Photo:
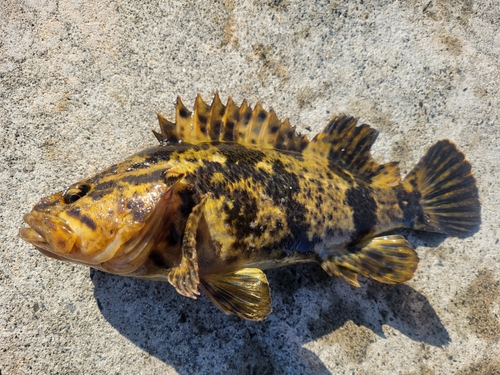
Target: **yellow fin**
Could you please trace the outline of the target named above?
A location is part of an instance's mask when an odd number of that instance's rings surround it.
[[[395,186],[400,183],[400,175],[399,168],[397,163],[390,163],[382,165],[376,162],[372,157],[370,153],[371,148],[379,133],[367,124],[356,126],[358,122],[356,118],[344,116],[337,116],[326,127],[322,133],[317,134],[304,151],[304,155],[310,154],[321,155],[332,163],[346,169],[370,183],[378,185]]]
[[[352,285],[359,286],[356,278],[351,273],[360,274],[386,284],[392,284],[404,282],[412,278],[419,261],[418,256],[405,239],[399,235],[387,235],[373,238],[351,247],[347,248],[344,254],[332,256],[323,262],[322,266],[329,274],[333,274],[341,277]]]
[[[251,120],[250,125],[247,130],[246,136],[246,140],[248,143],[255,144],[259,143],[259,137],[264,127],[267,122],[269,115],[269,113],[263,109],[260,103],[257,103],[253,111]]]
[[[152,131],[160,143],[167,142],[175,143],[179,141],[179,136],[177,132],[175,123],[173,123],[164,118],[161,113],[158,112],[157,114],[160,127],[161,133],[159,133],[154,130]]]
[[[205,295],[223,312],[227,314],[234,314],[246,320],[257,321],[263,320],[271,311],[271,300],[270,291],[267,279],[265,275],[260,269],[250,268],[245,268],[239,270],[223,274],[209,274],[202,277],[200,286]]]
[[[236,142],[246,145],[253,145],[263,148],[273,148],[300,152],[305,149],[309,141],[305,136],[297,135],[295,129],[290,126],[288,119],[282,123],[273,111],[268,112],[258,103],[253,110],[245,100],[239,108],[230,97],[226,106],[222,104],[217,91],[211,105],[207,105],[199,94],[196,100],[193,113],[186,109],[179,96],[177,100],[175,119],[175,123],[168,122],[162,115],[158,114],[161,132],[152,131],[161,143],[172,143],[180,141],[192,143],[207,142]]]
[[[223,121],[223,128],[221,131],[221,141],[234,141],[236,138],[235,130],[239,119],[239,115],[240,107],[236,106],[232,98],[229,97]]]
[[[422,208],[415,218],[413,228],[427,231],[443,233],[452,236],[465,236],[474,230],[481,223],[480,212],[480,203],[476,183],[471,171],[471,166],[462,153],[448,140],[441,140],[431,147],[425,155],[403,181],[403,186],[408,193],[418,197],[418,205]]]
[[[201,140],[205,139],[208,140],[208,132],[210,113],[210,107],[202,100],[201,95],[198,94],[197,98],[195,102],[194,111],[194,134],[193,134],[195,138]]]
[[[176,112],[175,118],[176,124],[176,131],[180,139],[183,140],[190,137],[192,128],[192,113],[186,108],[182,102],[180,97],[178,95],[177,99]]]
[[[330,261],[322,262],[322,266],[328,274],[337,276],[341,278],[345,281],[351,285],[356,287],[360,287],[357,277],[359,274],[349,269],[337,264],[336,262]]]
[[[216,92],[215,96],[212,103],[210,107],[209,130],[208,129],[209,137],[212,141],[218,141],[223,127],[223,120],[225,112],[225,107],[220,100],[218,92]]]
[[[251,122],[252,116],[252,109],[248,105],[247,101],[244,100],[239,110],[237,123],[236,128],[236,136],[235,140],[240,139],[242,140],[246,138],[246,134]]]
[[[208,195],[204,195],[198,204],[194,207],[189,215],[185,225],[184,234],[182,244],[182,251],[180,264],[174,267],[169,271],[168,280],[176,289],[179,294],[195,299],[199,294],[198,290],[199,284],[199,274],[198,257],[196,247],[196,238],[199,222],[202,215],[204,206]]]
[[[401,181],[398,163],[379,164],[371,157],[370,150],[379,133],[366,124],[357,126],[358,119],[345,116],[335,117],[326,128],[310,142],[306,137],[296,133],[295,127],[291,127],[288,120],[280,121],[272,109],[269,113],[258,102],[253,110],[245,99],[239,108],[230,97],[226,106],[222,104],[217,91],[211,105],[207,105],[198,93],[193,113],[189,111],[178,96],[176,108],[175,123],[171,123],[158,113],[161,133],[152,130],[160,143],[172,143],[181,141],[190,143],[211,142],[236,142],[246,146],[253,145],[262,148],[271,148],[299,152],[308,155],[321,156],[330,162],[333,168],[337,166],[347,170],[371,184],[383,186],[397,186]]]

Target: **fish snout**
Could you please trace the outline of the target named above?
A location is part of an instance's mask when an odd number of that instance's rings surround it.
[[[47,251],[57,255],[64,255],[69,253],[73,248],[77,239],[77,235],[69,226],[66,221],[56,216],[34,210],[23,217],[23,219],[29,226],[20,229],[19,234],[22,239],[32,244],[44,253]]]

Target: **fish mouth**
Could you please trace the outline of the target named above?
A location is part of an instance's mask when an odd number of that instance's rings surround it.
[[[171,202],[172,194],[171,188],[161,198],[144,222],[133,222],[133,211],[126,212],[119,218],[121,223],[117,225],[116,230],[112,236],[104,237],[102,242],[97,241],[102,233],[94,233],[82,232],[77,223],[73,230],[68,221],[54,215],[34,209],[23,217],[24,222],[29,226],[20,229],[18,234],[21,238],[34,246],[43,254],[51,258],[63,261],[67,261],[88,266],[111,273],[123,275],[133,275],[146,261],[162,233],[162,229],[168,217],[165,213]],[[97,242],[96,246],[89,246],[93,241]]]
[[[104,247],[98,251],[92,252],[82,247],[82,241],[79,236],[69,225],[67,221],[51,214],[34,210],[23,216],[23,220],[29,226],[20,228],[19,233],[20,238],[35,246],[43,255],[62,261],[67,261],[96,268],[111,273],[125,275],[131,274],[143,265],[155,244],[155,238],[161,230],[161,226],[163,222],[161,215],[168,205],[170,194],[166,198],[162,199],[145,223],[133,227],[127,226],[121,227]],[[130,237],[130,232],[136,233]]]
[[[50,214],[33,211],[23,216],[23,219],[29,227],[24,227],[19,230],[19,236],[24,240],[32,244],[45,255],[62,260],[63,256],[71,252],[75,245],[77,236],[69,226],[66,221]]]

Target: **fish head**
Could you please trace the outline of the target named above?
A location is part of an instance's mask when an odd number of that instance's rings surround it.
[[[19,233],[20,237],[33,245],[45,255],[57,259],[86,265],[116,274],[130,274],[139,268],[145,261],[155,245],[160,241],[165,241],[166,230],[159,230],[167,224],[169,207],[173,202],[175,188],[182,176],[170,173],[170,167],[137,169],[129,167],[133,164],[133,160],[113,166],[95,176],[71,185],[63,191],[51,195],[42,199],[23,218],[28,227],[21,228]]]

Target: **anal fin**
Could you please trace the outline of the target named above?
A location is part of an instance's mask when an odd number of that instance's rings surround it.
[[[356,287],[360,287],[357,277],[358,277],[358,273],[351,270],[341,265],[334,261],[329,260],[322,263],[322,266],[327,273],[331,275],[334,275],[341,278],[345,281],[351,285]]]
[[[229,315],[234,314],[246,320],[257,321],[263,320],[271,311],[271,300],[270,291],[267,279],[265,275],[260,269],[252,268],[246,268],[222,274],[209,274],[202,277],[200,286],[205,295],[223,312]]]
[[[322,267],[329,273],[341,277],[353,286],[359,286],[357,279],[357,273],[386,284],[392,284],[404,282],[412,278],[419,261],[418,256],[405,239],[399,235],[387,235],[373,238],[354,246],[348,247],[343,254],[333,256],[322,263]]]

